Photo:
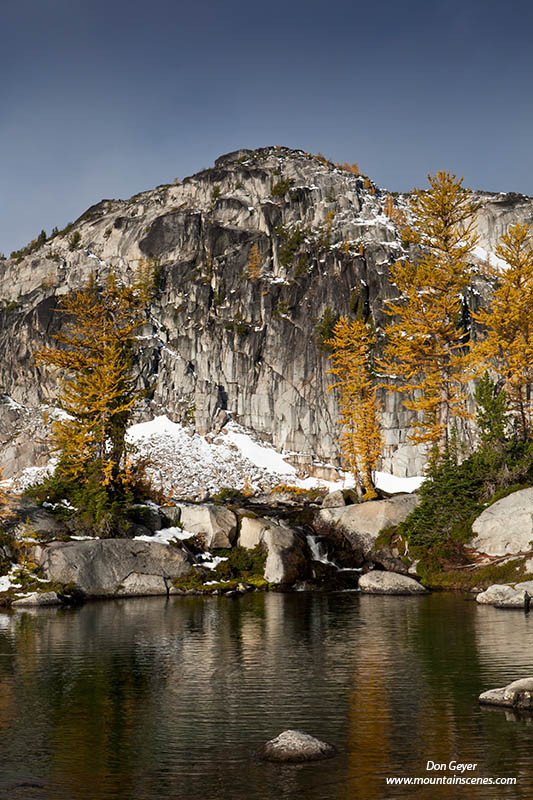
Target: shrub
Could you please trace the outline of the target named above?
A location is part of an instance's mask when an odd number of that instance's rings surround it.
[[[293,184],[293,179],[289,178],[284,178],[276,182],[271,185],[271,197],[277,197],[283,199]]]
[[[321,318],[315,327],[315,331],[318,349],[326,353],[331,353],[333,349],[332,345],[327,343],[328,340],[332,339],[335,326],[339,319],[339,316],[328,306],[325,310]]]
[[[79,247],[81,240],[81,235],[79,231],[75,231],[69,238],[68,245],[69,243],[69,251],[73,251]]]
[[[398,532],[409,541],[411,555],[422,558],[434,570],[439,569],[446,560],[464,560],[463,546],[472,536],[472,522],[484,510],[488,500],[492,503],[512,492],[533,484],[533,442],[510,440],[497,447],[482,448],[460,463],[452,443],[438,463],[430,463],[427,480],[423,483],[419,493],[421,502],[398,528]]]
[[[252,549],[248,549],[240,546],[236,546],[230,549],[217,551],[217,554],[226,558],[227,560],[220,562],[214,570],[215,577],[222,581],[236,579],[242,579],[244,583],[249,578],[254,576],[258,577],[263,575],[266,561],[266,550],[262,545],[258,545]]]

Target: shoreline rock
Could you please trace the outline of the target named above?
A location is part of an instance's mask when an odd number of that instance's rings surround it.
[[[380,571],[375,570],[362,575],[359,581],[359,587],[362,593],[367,594],[398,595],[412,595],[427,594],[429,591],[416,580],[408,576],[399,573]]]
[[[479,702],[482,704],[522,710],[529,710],[533,711],[533,677],[529,677],[514,681],[506,686],[486,691],[479,695]]]
[[[117,597],[163,595],[173,594],[172,580],[184,576],[192,566],[191,556],[186,550],[159,543],[125,539],[98,539],[82,541],[54,542],[48,545],[35,545],[32,555],[48,581],[74,585],[86,598],[113,596]]]
[[[497,608],[524,609],[525,595],[526,591],[531,596],[533,596],[533,581],[523,581],[525,582],[514,584],[494,584],[490,586],[484,591],[476,595],[476,602],[483,605],[491,605]]]

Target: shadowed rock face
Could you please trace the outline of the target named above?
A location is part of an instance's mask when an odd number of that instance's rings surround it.
[[[111,266],[129,281],[141,257],[160,259],[161,288],[151,307],[151,323],[144,328],[138,346],[143,385],[156,385],[152,401],[142,410],[145,417],[164,412],[176,421],[194,414],[197,431],[205,432],[216,426],[228,411],[244,425],[272,439],[276,446],[312,454],[330,461],[338,456],[337,410],[334,395],[328,392],[327,355],[317,347],[316,328],[328,308],[340,315],[355,310],[372,316],[378,328],[384,323],[383,301],[394,293],[387,276],[390,265],[405,254],[397,228],[383,212],[386,193],[359,177],[298,151],[270,148],[256,151],[239,151],[219,158],[214,166],[177,185],[164,185],[125,201],[104,200],[90,208],[67,233],[57,236],[22,260],[0,262],[0,349],[4,356],[0,365],[0,390],[24,408],[0,403],[0,443],[7,477],[29,464],[46,462],[46,450],[39,438],[37,415],[25,411],[54,400],[55,375],[34,366],[33,351],[49,341],[61,320],[52,312],[60,296],[83,285],[92,271],[102,278]],[[387,446],[384,467],[402,475],[416,473],[422,464],[419,451],[407,442],[408,415],[398,394],[385,397],[383,419]],[[509,223],[533,219],[533,201],[521,196],[483,194],[478,218],[483,247],[491,249]],[[251,277],[246,266],[254,243],[262,255],[261,276]],[[78,231],[81,245],[71,251],[68,238]]]

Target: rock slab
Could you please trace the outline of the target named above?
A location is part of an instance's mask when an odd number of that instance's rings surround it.
[[[298,763],[325,759],[334,756],[337,752],[335,747],[301,731],[288,729],[275,738],[269,741],[264,745],[262,754],[264,758],[270,761],[290,763]]]
[[[314,525],[319,533],[327,533],[332,527],[341,532],[349,542],[352,548],[358,553],[361,560],[371,560],[377,537],[382,530],[403,522],[419,502],[418,495],[402,494],[383,500],[371,501],[342,507],[324,508],[316,513]]]
[[[371,594],[404,595],[410,595],[423,594],[429,591],[418,582],[412,578],[402,574],[392,572],[376,571],[371,571],[360,577],[359,584],[360,592]]]
[[[121,539],[97,540],[54,542],[46,546],[39,545],[34,548],[34,557],[47,580],[74,585],[87,597],[164,595],[172,591],[171,581],[184,575],[191,568],[192,560],[187,551],[156,542]]]
[[[527,552],[533,549],[533,488],[527,488],[513,493],[503,498],[484,510],[474,522],[472,527],[475,537],[469,544],[479,552],[494,556],[500,556]]]
[[[55,591],[41,593],[34,592],[26,596],[13,601],[12,606],[13,608],[38,607],[61,605],[61,601]]]

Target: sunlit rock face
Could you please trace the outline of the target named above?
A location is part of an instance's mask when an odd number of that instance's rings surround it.
[[[0,262],[0,348],[4,356],[0,364],[0,391],[27,410],[55,400],[55,375],[34,367],[33,352],[51,339],[61,320],[53,311],[62,295],[83,285],[92,272],[102,279],[112,266],[124,280],[131,280],[141,258],[158,260],[161,271],[160,289],[151,306],[150,321],[139,334],[138,349],[144,386],[156,385],[153,396],[142,411],[143,418],[166,412],[173,420],[192,419],[200,434],[218,428],[228,412],[242,424],[269,438],[275,446],[334,462],[339,457],[336,400],[328,388],[328,354],[317,346],[317,328],[329,308],[337,316],[355,311],[373,317],[379,335],[385,321],[384,300],[395,293],[388,279],[390,265],[406,254],[399,229],[384,212],[386,193],[367,179],[300,151],[267,147],[256,151],[240,150],[217,159],[215,166],[177,184],[163,185],[126,200],[104,200],[91,207],[68,229],[25,256]],[[480,246],[475,258],[485,259],[509,223],[533,220],[533,200],[522,196],[478,194]],[[383,467],[400,475],[416,474],[422,466],[421,452],[408,442],[409,417],[398,394],[384,397],[385,457]],[[9,403],[0,404],[0,444],[11,449],[4,465],[7,475],[47,458],[35,432],[35,417],[29,421]],[[258,246],[262,262],[252,275],[248,267],[252,245]],[[481,284],[472,295],[473,304],[487,293]],[[399,209],[406,209],[406,196],[394,200]]]

